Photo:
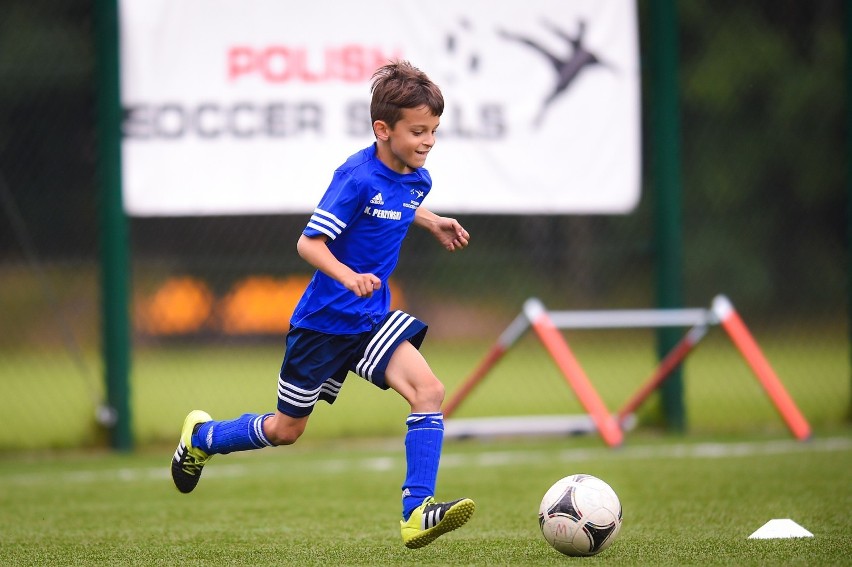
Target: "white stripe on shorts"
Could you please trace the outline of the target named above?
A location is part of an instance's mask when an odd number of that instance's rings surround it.
[[[356,367],[356,372],[362,377],[371,381],[373,372],[388,350],[398,338],[415,320],[415,318],[402,311],[396,311],[392,315],[383,325],[371,340],[366,349],[363,357],[358,363]]]
[[[323,385],[313,390],[305,390],[287,383],[279,376],[278,387],[278,395],[279,399],[285,402],[298,407],[310,407],[316,404]]]

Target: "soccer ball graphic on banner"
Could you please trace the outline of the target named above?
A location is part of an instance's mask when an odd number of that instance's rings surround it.
[[[563,478],[552,485],[541,501],[539,512],[539,524],[543,535],[547,542],[558,551],[568,556],[592,556],[608,548],[618,535],[622,521],[622,508],[618,497],[614,491],[607,483],[596,477],[586,474],[575,474]]]

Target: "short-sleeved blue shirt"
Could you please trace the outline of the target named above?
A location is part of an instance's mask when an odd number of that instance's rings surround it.
[[[382,287],[369,298],[360,298],[333,279],[317,270],[296,307],[291,320],[291,326],[332,334],[354,334],[368,331],[389,312],[391,302],[388,280],[397,264],[401,245],[417,209],[431,189],[431,177],[426,169],[420,168],[411,173],[401,174],[390,169],[377,158],[376,144],[351,155],[335,172],[329,186],[302,233],[310,237],[327,236],[329,249],[339,261],[358,273],[372,273],[382,281]]]

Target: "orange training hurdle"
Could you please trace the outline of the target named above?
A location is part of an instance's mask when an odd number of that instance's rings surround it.
[[[811,434],[810,426],[789,395],[728,298],[723,295],[714,297],[711,309],[681,309],[586,311],[548,311],[540,301],[533,298],[526,301],[523,310],[504,331],[482,361],[449,400],[444,409],[445,416],[449,419],[464,400],[508,351],[531,327],[544,345],[593,422],[594,427],[609,446],[619,446],[623,440],[623,427],[638,408],[661,385],[694,349],[706,334],[710,325],[721,325],[754,374],[792,433],[798,440],[807,440]],[[682,339],[663,359],[652,375],[614,416],[609,412],[560,332],[561,329],[667,327],[690,327]]]

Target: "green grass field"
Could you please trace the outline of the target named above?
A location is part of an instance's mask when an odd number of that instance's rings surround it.
[[[467,526],[418,551],[404,549],[399,536],[399,492],[405,469],[402,441],[407,405],[394,393],[383,393],[351,375],[336,405],[319,404],[303,439],[294,447],[215,457],[194,494],[181,496],[173,487],[167,469],[184,415],[196,406],[219,418],[272,409],[281,346],[264,344],[146,347],[135,352],[132,388],[135,453],[72,449],[105,443],[94,422],[91,385],[76,375],[63,353],[12,351],[0,355],[4,394],[0,404],[0,565],[525,565],[553,565],[579,561],[623,565],[851,565],[852,538],[852,432],[848,423],[849,385],[848,339],[843,333],[828,332],[815,349],[803,350],[796,333],[757,337],[786,388],[815,429],[812,441],[796,442],[736,352],[718,333],[704,342],[686,364],[684,394],[689,427],[686,435],[662,435],[652,426],[628,432],[623,447],[611,450],[596,436],[446,441],[438,498],[473,497],[478,511]],[[611,483],[622,499],[625,520],[619,539],[599,556],[584,559],[563,557],[546,544],[537,525],[538,503],[555,480],[578,471],[593,474]],[[539,344],[524,338],[461,407],[457,417],[579,413],[583,410]],[[652,339],[616,334],[569,337],[572,348],[609,408],[618,409],[656,366]],[[447,344],[429,341],[423,351],[451,394],[484,356],[489,343]],[[771,519],[790,518],[815,535],[804,539],[750,540],[748,536]],[[653,401],[641,411],[654,423]]]
[[[277,373],[283,351],[279,343],[226,345],[193,344],[139,347],[134,353],[131,386],[133,429],[137,446],[173,441],[186,413],[195,408],[207,410],[214,418],[225,419],[247,412],[269,412],[275,404]],[[94,422],[93,386],[101,391],[97,354],[88,354],[95,375],[87,379],[80,376],[63,352],[0,351],[0,373],[5,395],[0,396],[0,451],[93,446],[104,441]],[[685,363],[684,398],[689,432],[699,435],[744,434],[785,434],[785,425],[736,350],[719,330],[712,332]],[[850,395],[848,337],[838,329],[808,328],[804,342],[801,330],[755,333],[766,355],[793,399],[815,430],[832,430],[849,421]],[[539,342],[528,335],[512,349],[459,409],[457,417],[580,413],[584,410]],[[567,340],[610,411],[618,410],[651,374],[656,365],[653,333],[595,332],[570,335]],[[383,393],[351,374],[335,406],[320,405],[306,435],[311,439],[396,436],[404,433],[405,402],[393,393]],[[446,342],[427,340],[423,352],[451,395],[480,362],[491,345],[487,342]],[[653,413],[654,400],[641,409],[644,418]]]
[[[850,565],[852,490],[852,434],[844,433],[803,443],[784,438],[745,438],[715,442],[680,442],[636,434],[629,445],[612,451],[592,437],[447,442],[439,478],[439,497],[469,496],[477,501],[477,512],[467,525],[418,551],[403,548],[398,529],[399,487],[405,471],[401,441],[314,441],[288,447],[213,458],[194,494],[180,495],[173,487],[167,470],[173,447],[149,448],[136,454],[71,454],[0,459],[0,565],[412,565],[562,565],[572,562],[619,565]],[[593,474],[607,480],[621,497],[625,523],[613,546],[593,558],[567,558],[548,547],[537,525],[537,506],[547,487],[558,478],[578,471]],[[814,534],[813,538],[752,540],[747,537],[770,519],[790,518]]]

